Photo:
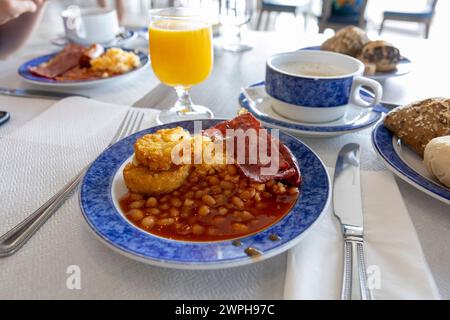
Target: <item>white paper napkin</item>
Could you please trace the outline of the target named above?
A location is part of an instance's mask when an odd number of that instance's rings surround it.
[[[375,286],[373,293],[375,299],[441,299],[424,256],[413,225],[403,202],[402,198],[392,174],[387,171],[361,171],[363,200],[366,263]],[[284,298],[289,299],[339,299],[341,287],[343,262],[343,241],[340,226],[330,208],[321,221],[301,243],[289,251],[287,265]],[[333,170],[329,170],[332,177]]]

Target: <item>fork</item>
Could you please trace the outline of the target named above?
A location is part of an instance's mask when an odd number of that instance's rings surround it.
[[[90,165],[89,163],[70,181],[57,193],[30,215],[17,225],[0,237],[0,257],[10,256],[19,250],[36,232],[69,197],[72,192],[79,184]],[[128,110],[112,140],[107,147],[109,147],[118,141],[139,130],[143,120],[144,114],[142,111],[134,110]]]

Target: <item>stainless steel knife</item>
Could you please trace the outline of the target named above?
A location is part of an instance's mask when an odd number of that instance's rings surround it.
[[[0,94],[11,96],[23,97],[30,98],[37,98],[56,99],[60,99],[73,96],[78,96],[87,98],[91,98],[88,96],[75,93],[70,93],[50,91],[39,90],[29,89],[16,89],[6,88],[0,87]]]
[[[334,213],[341,223],[344,240],[344,269],[341,295],[341,299],[346,300],[354,299],[373,300],[372,292],[368,289],[365,261],[363,231],[363,217],[360,178],[360,148],[359,144],[351,143],[344,146],[340,151],[337,159],[334,177],[333,200]]]

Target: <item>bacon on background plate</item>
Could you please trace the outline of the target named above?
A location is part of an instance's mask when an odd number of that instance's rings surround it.
[[[91,72],[88,70],[83,70],[83,68],[90,68],[90,60],[98,57],[104,53],[104,48],[98,44],[94,44],[88,47],[75,44],[69,44],[60,52],[47,62],[43,63],[36,67],[30,67],[29,69],[31,73],[46,78],[60,80],[83,80],[100,78],[103,76],[97,72]]]
[[[34,74],[43,77],[53,79],[58,76],[71,69],[79,65],[80,58],[82,57],[85,48],[82,46],[74,44],[71,44],[66,46],[63,50],[47,62],[40,65],[36,67],[30,67],[29,70]]]

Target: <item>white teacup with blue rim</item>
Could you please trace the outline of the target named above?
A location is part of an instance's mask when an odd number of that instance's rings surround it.
[[[350,104],[356,105],[363,108],[371,108],[379,102],[382,96],[382,86],[376,81],[363,77],[364,65],[358,60],[349,56],[332,52],[322,51],[299,51],[276,54],[268,59],[266,65],[266,72],[265,87],[268,94],[272,99],[272,106],[275,111],[286,118],[302,122],[320,123],[333,121],[343,116]],[[359,90],[363,86],[370,89],[374,95],[374,99],[370,102],[362,99]]]

